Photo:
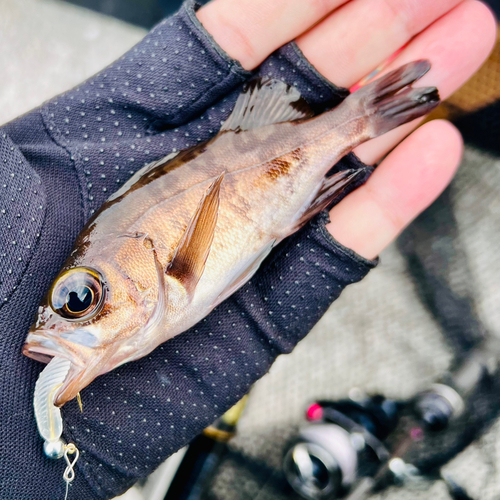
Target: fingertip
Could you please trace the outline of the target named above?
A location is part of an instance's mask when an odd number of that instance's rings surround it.
[[[434,120],[425,124],[418,129],[389,154],[379,167],[377,174],[373,176],[370,188],[382,202],[394,208],[402,229],[407,224],[417,215],[428,207],[449,184],[459,167],[463,152],[463,140],[458,130],[449,122],[445,120]]]
[[[450,121],[443,119],[437,119],[428,122],[414,132],[415,140],[419,140],[424,144],[432,145],[429,148],[429,154],[433,154],[440,161],[446,157],[445,164],[448,168],[452,178],[460,164],[463,155],[464,145],[463,138],[460,132]],[[439,141],[434,140],[439,137]]]
[[[437,86],[444,100],[470,79],[473,74],[482,66],[494,48],[497,37],[497,25],[493,11],[485,4],[478,0],[465,0],[418,37],[415,41],[394,64],[400,64],[417,57],[422,57],[422,53],[427,54],[432,63],[432,69],[421,81],[420,85],[433,85]]]
[[[441,98],[446,99],[465,83],[482,65],[494,47],[497,37],[497,30],[495,16],[488,6],[477,0],[465,0],[414,39],[391,64],[386,70],[388,72],[409,62],[425,58],[432,62],[432,69],[418,82],[418,86],[434,86],[438,88]],[[379,161],[414,129],[418,122],[416,121],[398,128],[382,136],[367,142],[356,148],[355,153],[366,163],[373,164]]]
[[[436,133],[442,136],[448,143],[449,150],[456,152],[457,156],[456,161],[457,165],[462,158],[464,147],[464,143],[462,135],[455,125],[449,121],[444,119],[437,119],[429,122],[422,127],[423,128],[427,127],[432,133]]]

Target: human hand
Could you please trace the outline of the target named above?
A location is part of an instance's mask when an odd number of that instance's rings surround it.
[[[329,285],[341,286],[360,279],[368,270],[369,264],[328,242],[319,223],[308,227],[279,248],[254,279],[194,329],[166,343],[149,357],[98,378],[83,394],[84,413],[80,416],[76,404],[68,404],[63,411],[68,438],[75,441],[83,452],[71,494],[75,498],[110,497],[153,469],[160,461],[185,443],[246,391],[253,381],[264,373],[278,353],[289,351],[311,327],[339,292],[328,291]],[[181,111],[167,119],[165,113],[172,110],[153,92],[145,93],[146,80],[139,91],[135,83],[114,82],[121,92],[106,95],[113,87],[98,91],[115,102],[101,102],[97,95],[85,93],[117,75],[110,69],[108,77],[95,78],[95,83],[50,103],[42,112],[45,123],[59,132],[52,137],[74,155],[77,174],[92,186],[84,203],[87,216],[101,204],[123,176],[121,172],[130,159],[147,161],[146,149],[157,155],[171,147],[186,148],[185,137],[206,138],[211,132],[205,123],[212,115],[213,130],[226,115],[240,83],[234,79],[225,86],[224,93],[236,89],[225,101],[214,104],[221,95],[216,93],[198,99],[193,107],[186,98]],[[382,163],[366,185],[348,197],[331,211],[333,235],[365,257],[374,257],[405,224],[437,196],[451,176],[460,155],[460,142],[452,127],[441,122],[420,129],[404,143]],[[318,12],[303,1],[238,3],[237,13],[226,0],[218,0],[199,11],[199,17],[220,44],[248,69],[256,66],[276,48],[307,30],[342,2],[328,2],[327,9]],[[443,71],[438,79],[440,61],[424,50],[408,55],[411,60],[425,57],[434,62],[434,69],[422,84],[437,85],[445,95],[469,75],[487,54],[495,30],[489,12],[476,2],[467,1],[456,9],[473,9],[474,15],[467,10],[462,27],[453,25],[455,38],[449,46],[439,31],[425,45],[439,43],[443,59],[461,53],[454,77]],[[44,480],[54,495],[63,488],[60,463],[47,463],[40,450],[41,440],[36,436],[31,409],[32,388],[41,366],[23,359],[21,369],[30,372],[29,388],[13,407],[22,409],[28,436],[13,464],[8,450],[1,455],[11,472],[8,487],[15,485],[16,478],[29,474],[31,483]],[[413,31],[406,34],[394,21],[396,37],[386,48],[383,42],[391,33],[384,24],[378,36],[376,23],[361,33],[373,33],[367,57],[379,52],[377,60],[365,61],[358,53],[355,66],[342,69],[343,85],[351,85],[411,36],[460,2],[445,2],[446,7],[416,1],[404,3],[411,12],[406,19],[414,21]],[[334,54],[315,59],[333,45],[335,31],[323,25],[361,3],[354,0],[298,39],[298,44],[318,70],[335,81],[329,65],[320,62],[343,60]],[[23,306],[27,317],[14,308],[20,320],[8,323],[15,339],[12,357],[17,367],[22,336],[40,297],[31,297]],[[245,44],[230,40],[226,47],[218,35],[238,30],[239,19],[246,19],[247,39],[262,41],[252,53],[259,55],[252,61],[247,61]],[[39,162],[46,150],[34,152],[29,140],[18,140],[28,123],[21,120],[6,128],[32,164]],[[43,293],[60,264],[61,256],[44,253],[42,260],[50,270],[46,276],[26,281]],[[57,230],[57,241],[67,250],[73,236],[63,230],[78,231],[81,225],[76,216]],[[373,161],[391,147],[383,146],[357,151],[364,161]],[[67,127],[71,139],[65,142],[65,124],[61,106],[75,107],[82,119],[73,114]],[[199,85],[204,71],[178,83],[187,95],[191,85]],[[274,71],[267,60],[260,71],[280,76],[279,58],[273,56]],[[360,266],[342,274],[330,270],[336,261]],[[298,278],[307,295],[302,302],[297,292],[285,294]],[[217,27],[203,15],[211,11],[215,21],[223,12],[231,19]],[[255,7],[263,28],[259,34],[246,7]],[[363,51],[367,46],[355,39],[341,50]],[[349,17],[338,24],[354,29],[361,19]],[[26,498],[45,498],[33,483]],[[96,119],[113,111],[117,120],[106,124]],[[174,46],[164,48],[166,59],[174,59],[175,39],[170,40]],[[288,270],[289,264],[298,264],[306,257],[305,267]],[[375,0],[363,2],[364,9],[376,9]],[[17,378],[8,388],[27,384]],[[141,59],[141,53],[132,51],[127,57]],[[470,36],[477,33],[476,48],[472,47]],[[297,299],[299,312],[289,312]],[[268,8],[283,9],[277,17]],[[322,255],[333,247],[337,255]],[[309,251],[323,256],[311,260]],[[403,9],[403,2],[394,2],[394,7]],[[251,75],[240,72],[241,82]],[[167,75],[168,86],[173,86],[171,74]],[[421,144],[427,144],[427,153],[422,153]],[[441,22],[456,13],[453,9]],[[326,287],[315,285],[325,279]],[[355,196],[362,197],[350,207]],[[214,105],[202,118],[205,108]],[[114,172],[115,162],[122,170]],[[161,33],[150,42],[161,40]],[[434,25],[418,37],[435,29]],[[139,75],[147,70],[135,68]],[[73,208],[66,199],[68,210]]]

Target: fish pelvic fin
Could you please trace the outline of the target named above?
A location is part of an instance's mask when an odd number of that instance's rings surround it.
[[[438,90],[434,87],[412,88],[412,84],[424,76],[431,68],[430,62],[426,60],[420,60],[405,65],[367,85],[349,96],[344,103],[348,105],[360,106],[366,118],[367,132],[367,138],[373,138],[381,135],[403,124],[425,115],[439,105],[440,101]]]
[[[167,275],[176,278],[184,287],[189,297],[191,297],[204,271],[206,262],[208,258],[214,237],[218,216],[220,200],[220,191],[225,172],[217,177],[204,194],[176,249],[172,260],[166,270]]]
[[[211,307],[214,308],[224,301],[250,280],[257,271],[264,260],[268,256],[277,241],[273,238],[261,249],[253,256],[248,265],[243,271],[232,280],[220,295],[216,298]]]
[[[221,128],[221,132],[230,131],[239,131],[259,128],[271,124],[298,120],[313,117],[314,113],[296,88],[288,85],[282,81],[265,77],[252,80],[244,89],[236,101],[233,111]]]

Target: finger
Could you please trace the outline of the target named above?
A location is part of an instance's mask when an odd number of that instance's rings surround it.
[[[298,36],[348,0],[215,0],[200,8],[196,15],[205,28],[213,37],[218,44],[233,58],[239,61],[245,69],[249,70],[253,69],[275,50]]]
[[[337,85],[349,88],[370,72],[413,37],[463,0],[354,0],[330,15],[318,25],[297,39],[297,44],[307,58],[321,74]]]
[[[332,235],[342,244],[369,259],[375,258],[413,219],[433,202],[449,183],[460,162],[462,151],[462,139],[456,128],[447,121],[437,120],[428,123],[416,131],[395,149],[378,167],[365,185],[349,195],[330,212],[331,221],[328,228]]]
[[[414,60],[423,59],[429,59],[432,64],[432,70],[418,82],[418,86],[435,86],[439,89],[441,98],[445,99],[465,83],[487,58],[495,43],[496,37],[496,24],[494,16],[484,4],[475,0],[467,0],[436,22],[412,41],[386,70],[388,71]],[[377,162],[419,124],[422,120],[417,120],[358,147],[355,152],[364,163],[373,164]]]

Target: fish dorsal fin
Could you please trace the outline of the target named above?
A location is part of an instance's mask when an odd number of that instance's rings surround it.
[[[296,88],[276,79],[260,78],[251,81],[237,99],[233,111],[221,128],[221,132],[232,130],[249,130],[265,126],[270,124],[297,120],[312,117],[314,113]]]
[[[139,170],[118,190],[109,197],[107,201],[112,201],[118,198],[124,194],[135,184],[140,180],[147,174],[159,166],[164,164],[170,161],[177,156],[180,152],[174,152],[160,159],[161,160],[154,161],[146,165]]]
[[[202,198],[176,249],[172,260],[167,269],[167,274],[177,279],[185,288],[189,296],[191,297],[203,273],[210,251],[213,240],[218,217],[220,197],[220,189],[225,173],[224,171],[210,186]]]

